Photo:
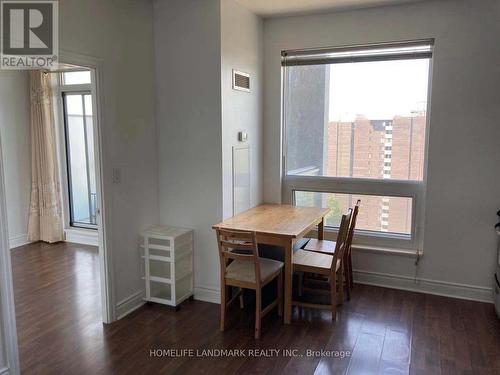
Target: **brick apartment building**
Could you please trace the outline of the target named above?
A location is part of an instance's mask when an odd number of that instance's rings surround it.
[[[406,180],[421,180],[423,176],[423,164],[425,141],[425,113],[420,112],[408,117],[397,117],[385,120],[372,120],[359,116],[352,122],[330,122],[327,126],[327,142],[325,174],[329,176]],[[410,234],[411,230],[412,211],[411,206],[411,199],[396,197],[378,197],[337,194],[328,201],[327,206],[335,206],[330,219],[336,221],[340,218],[334,217],[355,203],[358,198],[362,200],[363,209],[359,212],[358,229]]]
[[[397,116],[373,120],[361,115],[355,117],[353,121],[329,122],[330,84],[330,67],[326,65],[296,67],[288,71],[288,95],[285,99],[286,109],[285,113],[287,153],[286,158],[287,174],[294,175],[343,177],[403,180],[422,180],[425,142],[425,130],[426,116],[425,111],[414,112],[409,116]],[[357,224],[357,229],[410,234],[412,221],[412,199],[402,197],[357,196],[349,194],[336,194],[301,191],[296,191],[294,195],[295,203],[300,206],[320,206],[332,208],[327,218],[327,225],[335,226],[339,224],[342,212],[353,205],[358,198],[363,201]]]

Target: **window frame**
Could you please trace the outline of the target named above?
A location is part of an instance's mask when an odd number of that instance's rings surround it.
[[[365,45],[332,47],[325,49],[315,49],[318,51],[342,49],[350,49],[376,48],[377,46],[390,47],[394,45],[400,46],[405,44],[412,45],[427,42],[432,45],[432,54],[429,58],[428,83],[427,96],[423,172],[423,180],[407,180],[360,178],[320,176],[289,175],[287,165],[286,113],[287,75],[288,66],[282,64],[281,71],[281,152],[282,156],[281,165],[281,199],[284,204],[295,204],[294,191],[303,191],[325,193],[332,193],[412,198],[412,222],[410,235],[378,231],[356,230],[354,247],[376,250],[394,249],[414,252],[420,255],[423,250],[425,203],[427,180],[428,152],[431,107],[433,57],[435,50],[435,44],[433,39],[422,41],[394,42]],[[324,227],[327,235],[336,236],[339,227]],[[388,61],[389,59],[377,59],[377,61]],[[288,51],[282,51],[282,56],[286,55]]]

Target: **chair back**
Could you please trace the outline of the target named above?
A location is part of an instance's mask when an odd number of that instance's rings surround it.
[[[346,258],[351,256],[351,252],[352,242],[355,230],[356,222],[361,202],[362,201],[358,199],[355,206],[353,211],[348,233],[346,243],[346,247],[344,255]]]
[[[226,269],[232,260],[239,260],[253,262],[255,271],[255,279],[258,286],[260,283],[260,268],[258,248],[255,232],[247,231],[242,231],[221,229],[217,228],[216,230],[220,261],[221,273],[221,282],[225,281]]]
[[[347,241],[349,229],[350,224],[353,210],[349,209],[347,213],[342,215],[341,223],[339,229],[338,235],[337,237],[335,251],[333,255],[334,258],[332,264],[332,270],[334,273],[336,269],[337,259],[343,259],[344,254],[346,250]]]

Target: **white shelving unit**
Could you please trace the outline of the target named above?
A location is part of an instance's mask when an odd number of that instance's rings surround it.
[[[141,235],[141,254],[144,261],[143,277],[145,281],[146,301],[154,302],[176,307],[185,300],[193,295],[193,231],[189,229],[160,226],[156,226],[144,231]]]

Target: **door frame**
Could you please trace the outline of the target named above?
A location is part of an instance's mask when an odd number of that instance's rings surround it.
[[[102,317],[103,323],[112,323],[116,318],[114,299],[113,266],[111,250],[111,234],[110,215],[111,209],[106,192],[109,184],[106,184],[104,169],[105,162],[104,143],[104,132],[102,124],[104,123],[104,99],[102,79],[103,64],[103,60],[98,58],[60,50],[59,57],[61,63],[66,64],[74,65],[90,69],[92,77],[91,91],[94,111],[94,142],[96,177],[97,199],[97,210],[101,213],[97,215],[98,225],[98,233],[102,310]]]
[[[110,222],[111,202],[106,199],[110,186],[110,181],[106,182],[104,170],[106,156],[104,152],[105,137],[103,128],[104,118],[103,69],[104,61],[99,58],[78,54],[72,52],[60,50],[59,56],[62,63],[90,68],[93,80],[93,103],[95,110],[95,129],[94,136],[96,159],[96,180],[98,200],[97,205],[100,212],[99,219],[99,254],[102,309],[102,317],[103,323],[110,323],[116,320],[113,265],[111,248],[111,227]],[[18,343],[16,328],[15,308],[12,279],[12,270],[10,248],[8,240],[8,226],[6,206],[5,185],[1,140],[0,138],[0,315],[0,346],[2,346],[2,330],[5,345],[4,352],[7,367],[0,369],[0,374],[20,374]]]
[[[1,140],[0,136],[0,306],[0,319],[0,347],[2,343],[1,331],[3,331],[4,344],[5,346],[4,351],[6,363],[6,367],[0,369],[0,374],[20,374],[20,370],[16,327],[15,308],[12,281],[12,271],[8,230],[5,189],[4,167]]]

